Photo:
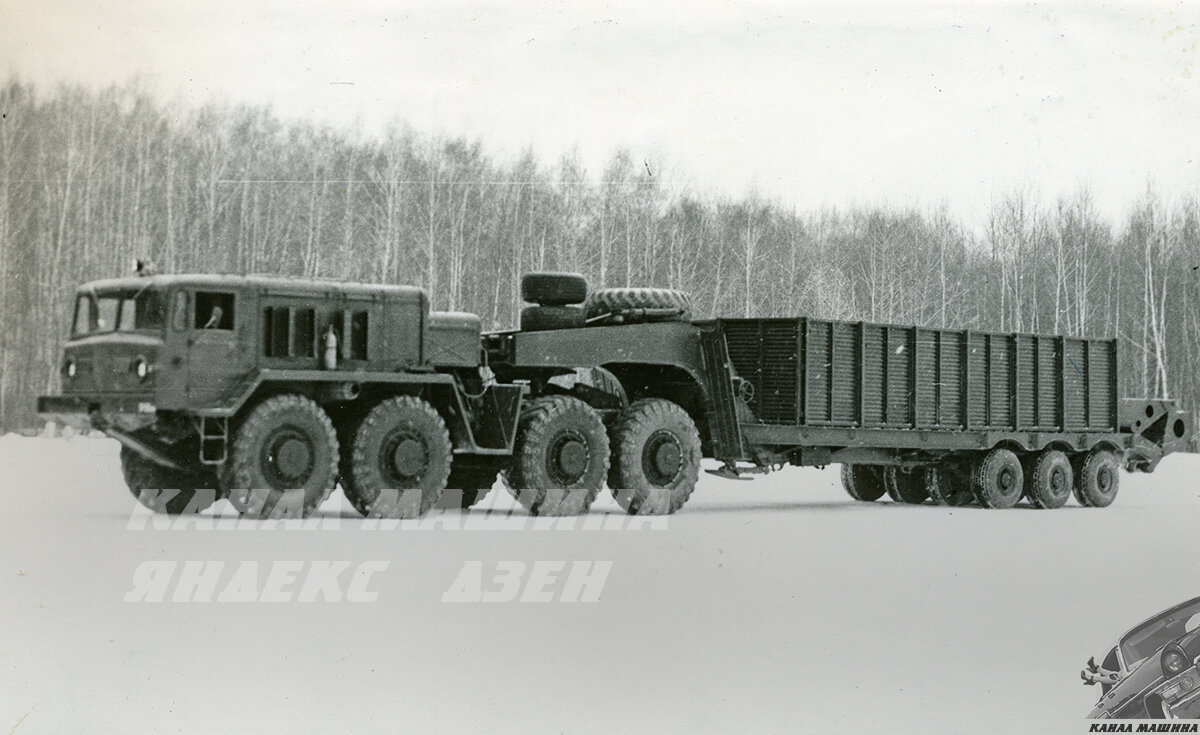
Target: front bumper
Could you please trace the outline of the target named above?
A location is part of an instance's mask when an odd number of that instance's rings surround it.
[[[1172,702],[1164,702],[1164,710],[1170,718],[1183,719],[1200,719],[1200,688],[1186,694],[1176,701]]]
[[[156,408],[150,395],[64,395],[40,396],[37,401],[37,412],[44,420],[50,420],[79,429],[92,428],[103,430],[111,427],[130,432],[146,427],[156,421]]]

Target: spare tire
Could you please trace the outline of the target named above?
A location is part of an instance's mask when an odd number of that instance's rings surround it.
[[[552,306],[531,306],[523,309],[520,316],[520,330],[525,331],[541,331],[559,329],[579,328],[585,325],[584,310],[577,306]]]
[[[587,297],[587,284],[584,276],[578,273],[534,272],[523,275],[521,282],[521,296],[524,301],[541,305],[563,306],[583,303]]]
[[[658,288],[608,288],[598,290],[589,295],[585,304],[586,318],[591,318],[630,309],[676,309],[678,313],[669,317],[657,317],[657,320],[672,320],[687,321],[691,319],[691,302],[687,293],[675,290]],[[648,320],[656,320],[654,316]]]

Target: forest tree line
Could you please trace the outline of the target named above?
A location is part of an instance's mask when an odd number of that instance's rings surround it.
[[[587,171],[575,155],[544,162],[529,151],[509,161],[489,155],[480,141],[420,135],[400,124],[373,138],[302,122],[282,121],[265,107],[211,105],[187,111],[166,105],[133,84],[96,91],[67,86],[45,91],[11,78],[0,89],[0,393],[0,430],[35,426],[34,396],[58,389],[59,350],[67,333],[71,292],[80,281],[129,274],[134,257],[153,261],[161,272],[261,273],[420,285],[429,291],[434,309],[478,312],[488,328],[514,327],[519,316],[519,276],[530,270],[579,270],[593,286],[656,285],[689,291],[699,316],[798,315],[987,330],[1045,332],[1118,339],[1122,395],[1176,397],[1200,417],[1200,207],[1196,193],[1166,198],[1148,189],[1115,224],[1102,218],[1086,190],[1069,193],[1048,207],[1022,191],[995,199],[982,232],[968,229],[947,212],[873,207],[802,212],[759,197],[727,198],[669,183],[627,151],[616,151],[600,172]]]

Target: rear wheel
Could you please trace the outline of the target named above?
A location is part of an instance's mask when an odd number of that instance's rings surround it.
[[[844,490],[854,499],[863,502],[874,502],[884,495],[886,489],[884,484],[883,467],[874,465],[848,464],[843,464],[841,470],[841,478]]]
[[[893,501],[908,504],[922,504],[928,497],[928,492],[925,486],[924,472],[919,470],[906,471],[898,467],[890,466],[885,469],[884,476],[885,487],[888,495]]]
[[[692,419],[681,406],[665,399],[650,398],[637,401],[622,412],[612,434],[612,460],[608,478],[609,487],[618,504],[629,514],[658,515],[674,513],[684,505],[692,493],[698,478],[702,453],[699,433]]]
[[[563,516],[584,513],[591,506],[604,483],[609,464],[609,441],[604,425],[596,411],[581,400],[565,396],[545,396],[530,401],[522,412],[511,462],[505,474],[505,481],[515,499],[533,515]]]
[[[994,448],[983,455],[974,469],[973,490],[977,500],[985,508],[1004,509],[1014,507],[1023,495],[1023,472],[1021,464],[1015,453],[1005,448]]]
[[[960,462],[944,461],[937,465],[926,467],[924,471],[924,484],[929,496],[936,505],[958,507],[969,505],[974,501],[971,485],[969,467]]]
[[[130,449],[122,445],[120,456],[124,480],[131,493],[142,505],[157,513],[173,515],[201,512],[213,505],[218,495],[216,475],[206,467],[198,468],[191,473],[165,467],[149,460]]]
[[[1115,500],[1119,487],[1119,463],[1116,454],[1109,450],[1096,448],[1074,461],[1074,478],[1073,491],[1077,501],[1083,506],[1100,508],[1109,506]]]
[[[1026,494],[1035,507],[1042,509],[1054,509],[1062,507],[1070,497],[1073,485],[1073,471],[1069,460],[1063,452],[1052,449],[1046,449],[1039,453],[1028,466],[1025,478]]]
[[[400,396],[385,400],[371,410],[356,429],[348,479],[344,478],[344,487],[347,497],[359,513],[367,517],[407,519],[423,515],[437,502],[446,486],[451,467],[452,445],[445,423],[432,404],[414,396]]]
[[[328,497],[337,479],[338,445],[334,428],[324,410],[309,398],[292,393],[266,399],[252,409],[235,433],[223,480],[232,503],[241,513],[261,517],[307,517]]]

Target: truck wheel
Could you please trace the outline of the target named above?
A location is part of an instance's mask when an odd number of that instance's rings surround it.
[[[673,513],[684,505],[692,493],[698,478],[702,454],[699,433],[691,417],[681,406],[668,400],[653,398],[634,402],[620,414],[612,434],[612,461],[608,476],[610,491],[620,506],[630,515],[661,515]]]
[[[399,396],[385,400],[374,407],[360,423],[355,434],[350,464],[349,481],[343,484],[347,498],[359,513],[366,517],[406,519],[422,516],[437,502],[446,486],[451,469],[452,445],[447,427],[435,408],[426,401],[414,396]]]
[[[223,480],[233,505],[244,514],[260,517],[307,517],[327,498],[334,486],[338,471],[338,445],[334,428],[324,410],[309,398],[292,393],[266,399],[252,409],[236,431]]]
[[[541,305],[567,305],[583,303],[587,296],[587,284],[583,275],[575,273],[536,272],[524,274],[521,280],[521,296],[524,301]]]
[[[689,321],[692,315],[690,298],[687,293],[675,290],[656,288],[608,288],[598,290],[589,295],[584,307],[587,319],[627,309],[678,309],[681,313],[670,320]]]
[[[456,459],[452,464],[446,487],[435,506],[442,509],[467,509],[479,503],[490,493],[499,473],[499,468],[492,466],[469,464]]]
[[[585,319],[583,310],[577,306],[530,306],[523,309],[520,316],[520,330],[525,331],[540,331],[577,328],[585,326]]]
[[[1073,493],[1081,506],[1102,508],[1110,505],[1115,500],[1119,487],[1119,463],[1115,452],[1097,448],[1077,458],[1073,464],[1074,474]]]
[[[562,516],[584,513],[591,506],[604,482],[609,463],[609,444],[604,425],[596,411],[579,399],[563,396],[546,396],[531,400],[522,411],[511,463],[505,474],[505,480],[513,497],[533,515]]]
[[[183,472],[162,466],[147,459],[126,447],[121,446],[120,457],[125,483],[139,503],[157,513],[173,515],[203,511],[213,505],[218,495],[216,476],[206,468],[195,472]]]
[[[1008,449],[994,448],[983,455],[974,468],[973,489],[977,501],[985,508],[1004,509],[1014,507],[1023,495],[1023,470],[1017,455]]]
[[[1062,451],[1047,449],[1038,454],[1032,463],[1028,465],[1025,478],[1026,494],[1037,509],[1054,509],[1062,507],[1071,495],[1073,483],[1073,470],[1067,457]]]
[[[886,490],[883,474],[883,467],[874,465],[848,464],[843,464],[841,468],[841,478],[844,489],[855,500],[863,502],[874,502],[883,496]]]
[[[928,492],[925,486],[924,471],[916,470],[906,472],[898,467],[890,466],[884,469],[884,482],[887,493],[893,501],[908,504],[922,504],[928,497]]]
[[[968,505],[975,500],[971,490],[969,469],[956,462],[944,461],[937,465],[926,467],[924,471],[924,482],[927,493],[937,506],[960,507]]]

